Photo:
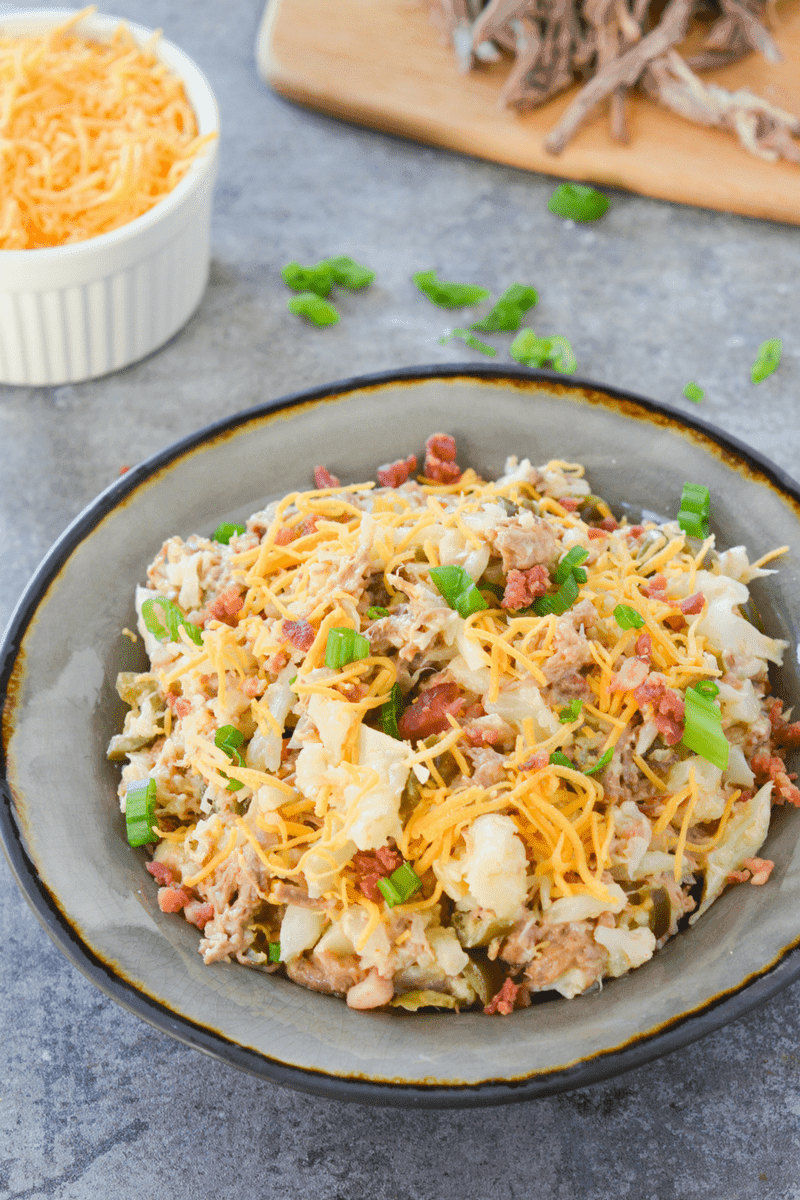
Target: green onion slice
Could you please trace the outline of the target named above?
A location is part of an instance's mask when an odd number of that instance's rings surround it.
[[[683,486],[678,521],[680,528],[689,536],[704,539],[709,536],[710,496],[709,489],[703,485],[686,482]]]
[[[242,789],[245,785],[240,781],[232,778],[224,772],[220,772],[221,775],[228,780],[228,782],[225,790],[229,792],[234,792]]]
[[[421,881],[409,863],[405,862],[388,877],[377,881],[377,885],[387,904],[390,908],[407,901],[421,886]]]
[[[329,295],[333,282],[333,274],[327,262],[323,261],[315,265],[306,267],[294,262],[288,264],[281,270],[282,277],[287,286],[297,292],[312,293],[323,299]]]
[[[142,618],[147,630],[156,637],[162,640],[166,638],[171,641],[180,641],[179,629],[183,627],[192,641],[198,645],[202,645],[202,631],[199,627],[188,621],[181,609],[172,601],[162,596],[158,596],[152,599],[145,600],[142,605]],[[156,606],[162,610],[164,626],[156,614]]]
[[[572,373],[578,365],[569,340],[560,336],[539,338],[532,329],[527,328],[520,331],[510,346],[510,354],[515,360],[526,366],[539,368],[550,364],[554,370],[564,373]]]
[[[644,626],[645,622],[644,618],[633,608],[627,605],[622,604],[618,604],[613,611],[613,615],[619,627],[624,630],[640,628]]]
[[[538,302],[538,292],[533,288],[518,284],[512,284],[498,300],[486,317],[470,326],[472,330],[484,333],[518,331],[523,315]]]
[[[488,603],[481,594],[472,579],[462,567],[453,565],[430,568],[430,577],[450,608],[455,610],[465,619],[471,614],[489,607]]]
[[[584,770],[584,775],[592,775],[604,768],[610,762],[613,755],[613,748],[609,748],[596,763],[593,767]]]
[[[589,556],[589,552],[583,548],[576,546],[570,550],[560,562],[553,576],[554,583],[563,584],[569,577]],[[581,571],[583,578],[578,577],[580,582],[586,582],[586,573]]]
[[[430,271],[415,273],[412,278],[416,286],[430,301],[438,306],[448,308],[462,307],[476,304],[490,295],[488,290],[479,286],[438,280],[435,269]]]
[[[721,727],[721,713],[717,703],[706,689],[701,690],[696,686],[687,688],[685,694],[684,732],[681,744],[696,753],[722,770],[727,770],[730,746]],[[707,683],[712,681],[701,681]]]
[[[758,383],[773,373],[780,363],[782,350],[782,340],[778,338],[771,338],[760,345],[756,359],[751,368],[751,379],[753,383]]]
[[[560,615],[567,611],[575,602],[578,598],[579,592],[579,583],[574,570],[561,586],[555,594],[550,594],[536,598],[531,607],[535,614],[541,616],[552,614]]]
[[[389,610],[381,606],[371,606],[367,611],[367,617],[371,620],[378,620],[389,616]]]
[[[548,210],[558,216],[580,222],[592,221],[604,215],[610,204],[606,196],[590,186],[568,183],[563,183],[557,188],[548,201]]]
[[[551,753],[549,762],[554,765],[560,765],[578,771],[579,769],[574,762],[567,757],[561,750]],[[610,761],[613,755],[613,749],[609,748],[594,765],[593,767],[584,769],[582,773],[586,775],[592,775],[605,767]]]
[[[245,526],[243,525],[224,522],[220,524],[212,535],[212,540],[216,541],[223,544],[229,544],[231,536],[240,535],[245,532]]]
[[[367,658],[370,653],[370,644],[367,638],[348,627],[336,627],[329,631],[326,643],[325,658],[325,665],[331,669],[338,669],[349,663]]]
[[[568,706],[560,710],[559,715],[559,721],[562,723],[569,723],[575,721],[581,713],[583,701],[576,697],[571,702]]]
[[[698,682],[694,686],[694,690],[707,699],[714,700],[719,693],[719,687],[713,680],[703,680]]]
[[[574,762],[567,757],[562,751],[558,750],[551,753],[549,760],[550,764],[563,766],[574,770],[578,770]]]
[[[683,390],[683,394],[686,398],[695,403],[699,403],[705,398],[705,392],[696,382],[689,382]]]
[[[244,735],[235,727],[231,725],[226,725],[219,728],[215,736],[215,745],[226,753],[237,766],[245,766],[244,760],[238,749],[244,741]]]
[[[333,282],[350,290],[359,290],[371,284],[375,278],[375,272],[356,262],[348,256],[341,255],[323,260],[319,265],[328,268]]]
[[[496,348],[478,339],[467,329],[459,328],[455,328],[448,334],[439,339],[440,344],[445,344],[454,337],[460,338],[468,346],[488,356],[495,356],[497,352]]]
[[[137,846],[155,842],[158,837],[155,825],[156,780],[152,778],[130,782],[126,791],[126,830],[130,846]]]
[[[380,708],[383,731],[386,735],[402,741],[398,726],[398,718],[402,714],[404,706],[402,693],[398,684],[394,683],[391,689],[389,700]]]
[[[328,301],[311,291],[304,291],[289,300],[287,306],[290,312],[305,317],[314,324],[321,327],[337,323],[340,319],[337,310]]]
[[[281,961],[281,951],[280,942],[268,942],[268,961],[272,963],[277,963]]]

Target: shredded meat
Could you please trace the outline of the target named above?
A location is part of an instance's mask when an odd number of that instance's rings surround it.
[[[456,461],[456,447],[455,440],[449,435],[441,433],[435,433],[428,438],[425,445],[425,454],[424,473],[427,478],[443,484],[455,483],[460,477],[462,473]]]
[[[551,564],[558,558],[559,544],[549,524],[529,512],[501,519],[490,533],[492,543],[502,557],[503,570],[507,575],[512,571],[525,571],[534,566]]]
[[[505,589],[501,604],[503,608],[515,611],[528,606],[539,596],[543,595],[547,590],[550,580],[549,573],[546,567],[538,565],[525,571],[511,570],[508,575]]]
[[[283,621],[283,630],[285,637],[299,650],[306,652],[310,649],[316,636],[316,630],[305,618],[297,621]]]
[[[398,723],[399,735],[405,740],[420,740],[449,729],[448,713],[457,714],[464,705],[464,698],[457,684],[450,682],[435,685],[422,692],[412,704],[403,712]]]
[[[352,987],[363,980],[367,974],[356,955],[336,955],[329,951],[316,952],[310,957],[302,954],[286,963],[286,973],[291,980],[314,991],[344,997]]]
[[[400,459],[388,464],[378,467],[376,473],[376,479],[380,486],[396,488],[408,480],[410,473],[417,470],[417,456],[412,453],[405,459]]]
[[[323,489],[332,488],[340,486],[340,480],[325,467],[321,465],[316,465],[313,472],[315,487],[318,489]]]

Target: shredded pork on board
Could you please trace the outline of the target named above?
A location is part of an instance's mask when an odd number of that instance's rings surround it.
[[[545,148],[559,155],[589,115],[605,102],[609,105],[612,136],[623,143],[629,140],[626,106],[628,92],[636,87],[690,121],[731,131],[749,152],[770,162],[783,158],[800,163],[800,118],[746,89],[732,91],[702,80],[696,72],[727,66],[756,50],[773,63],[783,58],[768,28],[770,5],[765,0],[670,0],[662,7],[645,0],[425,0],[433,16],[452,43],[465,71],[510,52],[514,61],[502,91],[502,103],[522,110],[539,106],[579,81],[584,85],[546,138]],[[684,41],[692,23],[704,31],[699,51],[682,56],[675,47]]]
[[[344,484],[320,466],[314,490],[294,492],[254,515],[228,545],[196,535],[166,541],[136,594],[139,628],[151,664],[148,672],[120,675],[117,688],[131,708],[108,756],[125,762],[119,792],[122,810],[132,780],[155,779],[158,837],[149,867],[162,911],[179,913],[201,932],[199,949],[206,963],[234,960],[346,999],[350,1007],[472,1008],[506,1015],[546,990],[572,997],[644,963],[687,921],[691,923],[731,884],[767,884],[773,863],[759,856],[773,803],[800,804],[784,755],[800,743],[800,727],[769,692],[768,665],[779,664],[788,643],[764,635],[742,616],[752,582],[776,552],[751,565],[743,546],[717,553],[712,535],[701,544],[687,538],[676,523],[618,524],[575,463],[508,458],[502,478],[488,482],[458,465],[454,439],[439,433],[428,439],[421,482],[390,464],[378,469],[396,485]],[[725,771],[683,745],[686,688],[714,680],[730,759]],[[586,551],[576,598],[566,612],[537,615],[536,598],[555,595],[557,566],[575,547]],[[154,635],[141,617],[143,602],[166,596],[203,632],[199,646],[181,626],[175,640]],[[430,569],[444,565],[461,567],[487,604],[463,617],[439,592]],[[326,668],[329,631],[344,628],[361,634],[365,657]],[[421,885],[391,907],[382,888],[409,864]],[[219,730],[232,726],[242,736],[236,756],[215,743]],[[624,628],[614,614],[621,603],[639,615],[636,627]],[[384,719],[399,688],[396,730]]]

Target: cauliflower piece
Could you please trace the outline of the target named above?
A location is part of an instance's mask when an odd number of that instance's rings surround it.
[[[281,961],[287,962],[315,945],[319,939],[325,920],[325,913],[290,904],[286,909],[280,926],[280,947]]]
[[[454,899],[464,901],[467,891],[473,906],[489,910],[501,918],[515,916],[527,896],[527,858],[524,845],[510,817],[494,814],[486,814],[478,817],[465,831],[466,853],[442,867],[435,863],[433,869],[448,895]]]
[[[597,926],[594,931],[594,940],[606,948],[608,953],[607,973],[613,977],[618,977],[646,962],[653,955],[656,945],[656,937],[649,928],[641,928],[630,930]]]

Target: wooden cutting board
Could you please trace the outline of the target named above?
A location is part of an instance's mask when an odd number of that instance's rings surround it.
[[[625,188],[648,196],[725,211],[800,224],[800,165],[785,162],[767,163],[748,154],[730,133],[697,126],[637,95],[630,106],[631,143],[623,146],[611,140],[605,110],[591,118],[559,158],[545,153],[542,141],[572,98],[573,91],[521,116],[499,107],[499,92],[509,67],[504,62],[463,75],[420,0],[268,0],[255,48],[260,74],[281,96],[356,123],[501,163],[566,178]],[[748,87],[778,106],[800,115],[800,2],[788,0],[779,12],[773,33],[784,54],[784,61],[774,66],[755,53],[739,64],[703,76],[729,88]]]

